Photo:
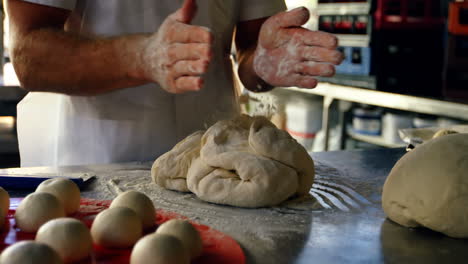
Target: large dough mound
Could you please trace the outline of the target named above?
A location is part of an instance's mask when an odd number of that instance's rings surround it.
[[[298,188],[298,177],[296,172],[292,169],[280,163],[250,154],[250,153],[236,152],[238,153],[227,153],[220,155],[220,159],[226,161],[224,168],[216,168],[208,166],[201,159],[197,159],[189,170],[188,179],[188,183],[190,190],[203,200],[215,203],[232,205],[243,207],[257,207],[277,205],[296,193]]]
[[[271,122],[264,118],[258,118],[252,125],[250,129],[249,139],[249,143],[254,152],[263,156],[285,164],[290,167],[294,168],[297,172],[299,177],[299,183],[298,194],[303,195],[308,194],[313,183],[315,172],[313,160],[302,145],[298,144],[296,140],[292,138],[288,132],[276,128]]]
[[[387,178],[383,189],[382,202],[383,209],[390,219],[404,226],[411,227],[423,226],[450,236],[460,238],[468,238],[468,134],[453,134],[431,140],[419,146],[402,157],[395,165]]]
[[[312,185],[314,177],[314,165],[313,161],[305,149],[286,132],[278,129],[264,117],[240,116],[234,119],[220,121],[209,128],[201,137],[199,133],[190,136],[155,161],[152,171],[153,180],[158,184],[169,189],[184,191],[189,190],[203,200],[215,203],[246,207],[259,207],[276,205],[295,195],[304,195],[308,193]],[[170,175],[174,178],[182,179],[186,178],[186,186],[181,185],[168,187],[167,180],[161,182],[161,178],[167,179]],[[167,168],[163,174],[161,168]],[[175,172],[169,174],[169,168]]]
[[[190,192],[187,187],[186,176],[188,169],[191,165],[192,161],[199,156],[201,139],[204,131],[197,131],[180,142],[170,151],[162,155],[154,162],[151,170],[151,174],[154,182],[161,186],[171,190],[174,190],[184,192]]]
[[[273,124],[263,117],[255,117],[241,116],[232,120],[220,121],[208,129],[202,137],[200,156],[189,169],[187,178],[188,188],[200,198],[210,202],[245,207],[257,207],[277,205],[295,194],[306,194],[310,189],[313,181],[314,173],[313,161],[303,147],[301,146],[285,132],[278,130]],[[298,149],[302,149],[301,156],[296,160],[292,157],[298,153]],[[301,163],[308,159],[309,163]]]

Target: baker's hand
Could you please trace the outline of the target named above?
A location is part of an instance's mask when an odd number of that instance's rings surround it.
[[[309,13],[306,8],[302,7],[287,12],[283,12],[273,16],[266,20],[262,26],[259,36],[258,43],[254,56],[253,66],[257,75],[270,85],[283,87],[292,86],[307,88],[314,88],[317,84],[316,76],[330,76],[334,75],[335,71],[333,64],[337,65],[343,60],[343,56],[340,52],[336,51],[338,41],[336,37],[328,33],[317,31],[311,31],[301,27],[309,18]]]
[[[143,70],[145,78],[151,81],[156,82],[165,90],[172,93],[181,93],[191,91],[197,91],[201,89],[203,85],[203,79],[201,75],[206,72],[210,61],[212,57],[212,48],[213,36],[207,28],[189,24],[195,15],[197,6],[195,0],[185,0],[183,6],[174,13],[167,17],[160,27],[158,31],[151,36],[146,42],[142,54]]]

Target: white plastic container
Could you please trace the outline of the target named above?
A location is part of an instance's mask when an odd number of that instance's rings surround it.
[[[381,130],[382,108],[368,108],[358,107],[353,110],[353,117],[352,122],[353,126],[353,130],[355,133],[367,135],[381,135]]]
[[[306,97],[304,98],[296,98],[288,102],[285,107],[286,117],[286,129],[291,135],[295,139],[307,149],[305,150],[311,151],[317,133],[320,131],[322,122],[322,107],[323,103],[320,97]]]
[[[384,139],[387,143],[397,144],[404,143],[401,139],[398,132],[399,129],[411,128],[413,123],[413,118],[411,115],[399,114],[388,112],[390,113],[385,113],[382,119],[383,121],[382,135]]]

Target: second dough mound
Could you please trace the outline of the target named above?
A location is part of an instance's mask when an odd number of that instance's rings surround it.
[[[383,210],[392,221],[407,227],[417,227],[422,226],[452,237],[461,238],[468,238],[468,155],[468,134],[454,134],[440,137],[427,141],[402,157],[394,166],[386,180],[383,188],[382,201]]]

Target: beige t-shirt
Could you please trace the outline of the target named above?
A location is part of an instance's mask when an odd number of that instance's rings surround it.
[[[194,131],[208,126],[219,120],[233,115],[236,111],[233,88],[233,70],[230,58],[230,54],[233,32],[237,22],[270,16],[286,8],[283,0],[197,0],[198,10],[192,24],[209,27],[215,35],[214,58],[205,77],[205,86],[202,91],[176,95],[167,93],[155,84],[149,84],[137,87],[129,88],[98,96],[83,97],[37,92],[29,93],[18,106],[18,134],[22,166],[49,166],[106,163],[153,160],[161,154],[167,151],[180,140]],[[90,36],[109,36],[156,31],[165,18],[182,6],[183,0],[23,0],[29,2],[71,10],[71,15],[67,23],[67,30]]]

